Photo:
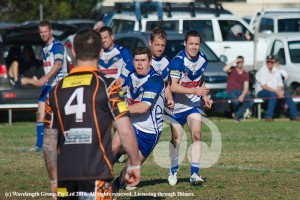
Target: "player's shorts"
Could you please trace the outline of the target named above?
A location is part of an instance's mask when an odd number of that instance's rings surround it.
[[[57,199],[68,200],[78,200],[82,199],[87,200],[111,200],[112,198],[112,186],[111,182],[101,180],[97,180],[95,181],[58,181],[57,195]]]
[[[195,107],[191,109],[183,112],[182,113],[172,114],[166,113],[170,118],[171,116],[171,120],[170,122],[171,124],[175,124],[179,123],[181,126],[185,126],[183,125],[186,124],[187,120],[187,117],[192,114],[194,113],[198,113],[201,114],[200,111],[201,110],[197,107]]]
[[[160,137],[161,133],[157,134],[151,134],[143,132],[139,130],[134,127],[134,128],[136,135],[137,140],[139,149],[144,157],[147,158],[150,154],[156,145]]]
[[[49,86],[45,85],[42,87],[42,91],[41,94],[39,98],[39,102],[45,102],[49,93],[52,88],[52,86]]]

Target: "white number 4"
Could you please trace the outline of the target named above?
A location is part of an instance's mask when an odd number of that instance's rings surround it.
[[[64,108],[65,112],[66,115],[75,114],[76,114],[76,122],[82,122],[83,120],[83,113],[86,112],[86,104],[83,103],[83,95],[84,89],[82,86],[81,88],[77,88],[73,93],[66,104]],[[78,104],[72,105],[71,104],[76,97],[77,103]]]

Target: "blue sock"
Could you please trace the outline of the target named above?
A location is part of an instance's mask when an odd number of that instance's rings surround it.
[[[44,129],[44,122],[37,122],[36,126],[37,134],[36,146],[40,148],[42,148],[43,143]]]
[[[191,175],[193,175],[195,173],[199,175],[201,174],[199,174],[199,170],[200,164],[198,163],[191,163]]]
[[[172,173],[173,174],[178,171],[179,166],[178,165],[176,166],[170,168],[172,169],[170,169]]]

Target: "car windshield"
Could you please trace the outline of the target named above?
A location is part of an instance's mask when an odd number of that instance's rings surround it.
[[[278,20],[278,32],[300,32],[300,18],[292,18],[288,19],[282,19]]]
[[[174,57],[178,53],[182,50],[184,49],[184,44],[183,40],[168,40],[167,45],[165,51],[165,53],[170,59]],[[218,62],[220,61],[218,57],[215,54],[205,43],[201,43],[200,51],[206,55],[208,62]]]
[[[292,64],[293,63],[300,63],[300,40],[298,41],[296,41],[288,42],[288,46],[290,54]]]

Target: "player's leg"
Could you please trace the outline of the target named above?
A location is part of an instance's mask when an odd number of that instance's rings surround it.
[[[191,161],[191,174],[190,183],[193,184],[200,184],[204,182],[204,181],[201,177],[200,173],[199,173],[201,150],[201,114],[199,113],[191,113],[187,118],[187,122],[189,129],[191,133],[192,138]]]

